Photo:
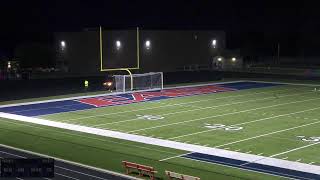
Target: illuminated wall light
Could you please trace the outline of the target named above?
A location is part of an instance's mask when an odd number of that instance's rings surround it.
[[[218,40],[214,39],[213,38],[212,43],[213,48],[216,48],[217,42],[217,41]]]
[[[221,56],[220,58],[219,56],[218,61],[221,62],[222,60]]]
[[[66,45],[65,41],[61,41],[60,44],[63,49],[64,47],[65,49]]]
[[[236,60],[236,58],[234,56],[232,59],[232,62],[235,62]]]
[[[145,43],[146,48],[149,49],[150,49],[151,45],[151,43],[148,39]]]
[[[7,68],[10,69],[11,69],[11,63],[12,62],[8,61]]]
[[[121,48],[121,43],[118,39],[116,42],[116,48],[119,49]]]

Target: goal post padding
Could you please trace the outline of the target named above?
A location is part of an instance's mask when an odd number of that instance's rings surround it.
[[[151,73],[137,74],[132,74],[132,78],[130,75],[114,75],[115,79],[115,83],[116,91],[119,92],[125,92],[135,90],[150,90],[163,89],[163,73],[161,72],[149,72]],[[132,84],[131,82],[132,79]]]

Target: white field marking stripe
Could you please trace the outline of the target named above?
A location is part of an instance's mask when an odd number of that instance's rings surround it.
[[[280,153],[275,154],[268,157],[274,157],[279,156],[285,154],[286,154],[299,150],[307,148],[311,146],[313,146],[319,144],[320,144],[320,142],[316,142],[318,143],[313,143],[300,147],[293,149]]]
[[[248,162],[241,165],[242,166],[253,163],[256,163],[262,161],[266,159],[271,158],[285,154],[286,154],[296,151],[310,147],[315,145],[320,144],[320,142],[316,142],[318,143],[314,143],[303,146],[293,149],[279,153],[272,155],[268,157],[264,157],[260,159],[256,159],[258,160]]]
[[[184,121],[168,124],[167,124],[156,126],[151,127],[147,128],[140,129],[127,132],[128,133],[136,132],[141,131],[152,129],[164,127],[173,125],[186,123],[191,122],[198,121],[202,120],[207,119],[218,117],[226,116],[227,115],[238,114],[240,113],[253,111],[263,109],[274,107],[285,105],[291,104],[304,102],[317,100],[320,99],[320,98],[312,98],[314,99],[310,99],[299,101],[294,101],[292,102],[279,104],[268,106],[256,108],[246,110],[235,112],[223,114],[211,116],[206,117],[202,118],[195,119]]]
[[[4,105],[0,105],[0,108],[7,107],[9,107],[23,105],[37,104],[41,103],[54,102],[69,100],[73,100],[85,98],[90,98],[94,97],[107,96],[124,94],[136,92],[142,92],[151,91],[149,90],[141,90],[137,91],[129,91],[124,93],[122,92],[108,93],[104,93],[92,95],[80,96],[66,98],[62,98],[47,100],[34,101],[21,103],[17,103]],[[181,86],[169,87],[163,88],[166,89],[176,89],[190,87],[196,87],[210,85],[215,85],[232,83],[243,82],[257,82],[279,84],[279,85],[284,84],[291,85],[310,86],[320,86],[320,85],[310,84],[298,84],[294,83],[276,82],[258,81],[244,80],[241,80],[237,81],[230,81],[214,83],[208,83],[192,85]],[[77,110],[80,111],[84,111],[82,110]],[[57,114],[61,114],[59,113],[54,113]]]
[[[187,153],[181,154],[174,156],[169,157],[159,160],[160,161],[164,161],[172,159],[186,155],[191,154],[194,152],[189,152]]]
[[[140,179],[134,177],[119,173],[112,171],[99,168],[75,162],[62,159],[56,157],[50,156],[43,154],[38,153],[26,150],[14,147],[2,144],[0,144],[1,147],[3,147],[11,149],[18,151],[20,151],[25,153],[34,155],[47,158],[51,158],[62,162],[70,164],[84,168],[90,169],[93,170],[104,173],[110,174],[115,176],[124,177],[129,179],[140,180]],[[11,155],[15,156],[19,156],[18,155],[11,154]],[[20,156],[21,158],[25,158],[27,157]]]
[[[179,105],[189,104],[201,102],[210,101],[214,100],[230,98],[237,97],[246,96],[250,96],[253,94],[264,94],[272,92],[276,92],[287,91],[290,89],[284,89],[286,90],[281,90],[266,92],[253,93],[249,94],[232,96],[222,97],[218,98],[201,100],[188,102],[183,103],[171,104],[164,105],[155,107],[138,109],[134,110],[117,112],[113,113],[109,113],[101,114],[90,116],[83,117],[70,119],[63,121],[59,121],[62,122],[70,122],[74,120],[87,119],[94,117],[106,116],[127,113],[141,111],[155,109],[169,107]],[[152,101],[146,101],[143,103],[154,102]],[[179,98],[185,97],[189,97],[187,96],[183,96]],[[209,95],[207,94],[200,94],[203,95]],[[103,108],[107,108],[108,106],[106,107],[100,107]],[[158,100],[156,101],[160,101],[162,100]],[[89,110],[87,109],[88,110],[83,110],[85,111]],[[59,113],[54,113],[57,114]],[[42,116],[37,116],[40,117]],[[128,103],[127,105],[129,105]],[[80,109],[79,111],[81,111]],[[75,112],[74,110],[73,112]]]
[[[104,93],[93,95],[80,96],[65,98],[56,99],[46,100],[34,101],[21,103],[17,103],[4,105],[0,105],[0,108],[7,107],[17,106],[24,105],[37,104],[42,103],[55,102],[69,100],[74,100],[86,98],[90,98],[104,96],[108,96],[126,94],[140,92],[147,92],[151,90],[140,90],[138,91],[132,91],[122,92],[108,93]],[[169,87],[163,88],[166,89],[176,89],[190,87],[196,87],[210,85],[215,85],[232,83],[243,82],[247,82],[245,81],[228,81],[228,82],[210,83],[201,84],[184,86]],[[162,90],[160,89],[152,89],[151,91]],[[78,110],[81,111],[83,110]],[[58,114],[60,113],[55,113]]]
[[[279,133],[288,131],[303,127],[309,126],[311,125],[320,123],[320,121],[316,121],[318,122],[314,122],[298,126],[294,127],[281,130],[273,132],[260,135],[249,138],[244,139],[237,141],[232,142],[221,145],[215,146],[216,147],[221,147],[237,143],[250,140],[266,136]]]
[[[172,154],[176,155],[178,153],[175,153],[167,151],[156,149],[146,147],[135,145],[124,143],[122,143],[110,140],[107,140],[103,138],[96,138],[88,136],[86,136],[70,133],[65,132],[57,131],[53,129],[50,129],[50,131],[55,132],[62,134],[67,134],[65,135],[73,136],[90,139],[96,140],[104,142],[112,143],[121,145],[126,146],[133,147],[139,149],[143,149],[160,152],[163,153]],[[48,129],[36,126],[34,126],[27,124],[16,123],[8,121],[5,122],[17,125],[30,127],[38,129],[40,129],[48,131]],[[4,146],[5,147],[4,145],[0,144],[0,146]],[[13,149],[13,148],[8,146],[8,147]],[[43,155],[38,155],[41,156],[45,156]],[[21,149],[20,151],[22,151]]]
[[[268,83],[279,84],[292,85],[299,86],[316,87],[320,87],[320,84],[310,84],[300,83],[296,83],[280,82],[264,81],[258,81],[246,80],[246,82],[251,82],[264,83]]]
[[[250,100],[246,101],[242,101],[233,103],[225,104],[214,106],[210,106],[198,108],[195,108],[190,110],[178,111],[164,114],[160,114],[156,116],[164,116],[177,114],[182,113],[192,112],[195,111],[207,109],[215,109],[219,107],[222,107],[232,105],[245,103],[249,102],[253,102],[263,100],[270,99],[274,99],[274,97],[272,96],[270,97],[265,98]],[[140,118],[132,118],[134,119],[130,119],[121,121],[112,122],[108,123],[104,123],[91,126],[89,127],[97,127],[105,125],[109,125],[116,124],[133,121],[138,120],[140,120]],[[307,93],[300,93],[288,95],[280,96],[278,97],[286,97],[299,95],[304,94],[308,94],[313,92],[309,92]],[[82,123],[85,125],[88,125],[84,123]],[[69,122],[68,120],[67,122]]]
[[[87,176],[92,177],[98,179],[107,180],[107,179],[93,175],[88,174],[73,170],[62,167],[55,165],[55,167],[68,171],[73,172]]]
[[[60,176],[61,176],[65,177],[69,179],[79,180],[81,179],[79,179],[65,175],[58,173],[54,173],[56,174]]]
[[[115,94],[109,93],[111,94],[107,94],[104,96],[118,95],[132,93],[142,92],[155,91],[156,89],[152,89],[154,90],[148,90],[134,91],[130,91],[123,93],[123,92]],[[153,101],[142,101],[138,103],[154,103],[162,101],[163,100],[155,100]],[[193,87],[209,85],[222,84],[226,84],[224,83],[216,83],[212,84],[207,84],[191,86],[189,87]],[[75,110],[71,112],[89,111],[88,110],[88,109],[84,109],[80,110]],[[184,88],[184,86],[179,86],[181,87],[169,88],[163,88],[166,89],[175,89]],[[191,96],[198,96],[209,95],[208,93],[206,94],[196,94]],[[173,97],[176,98],[181,98],[190,97],[191,95],[187,96],[183,96]],[[52,115],[60,114],[63,113],[67,113],[65,112],[59,112],[57,113],[53,113]],[[132,104],[130,103],[128,104],[122,104],[119,106],[127,106]],[[101,108],[107,108],[111,106],[104,106],[102,107],[98,107]],[[47,115],[39,115],[41,116],[36,116],[38,117],[45,116]],[[243,82],[241,81],[234,81],[237,82]],[[94,96],[97,97],[101,97],[99,96]],[[209,94],[213,94],[215,93],[211,93]],[[161,90],[162,89],[157,89],[159,90]],[[227,82],[230,83],[232,82]],[[80,98],[82,97],[77,97]],[[272,85],[271,87],[273,87]],[[252,89],[254,89],[253,87]],[[227,92],[229,92],[228,90]],[[252,94],[254,94],[253,92]],[[77,100],[76,98],[75,100]],[[1,109],[1,105],[0,107]]]
[[[229,165],[221,164],[213,162],[208,162],[207,159],[199,158],[202,159],[202,160],[193,159],[185,157],[181,157],[181,158],[194,161],[200,162],[202,163],[213,164],[225,167],[237,169],[256,173],[264,174],[273,176],[277,177],[281,177],[283,178],[284,176],[279,175],[275,174],[274,174],[271,172],[270,171],[266,172],[259,171],[259,169],[256,170],[243,168],[233,166],[232,164]],[[300,177],[293,178],[287,177],[285,177],[287,179],[298,180],[295,178],[302,178]],[[287,174],[281,173],[284,175],[289,175]]]
[[[187,152],[195,152],[229,158],[239,160],[249,161],[253,161],[257,159],[261,159],[261,156],[255,155],[214,148],[197,145],[189,144],[167,140],[160,139],[142,136],[119,132],[112,131],[89,127],[70,124],[40,119],[32,117],[28,117],[19,115],[4,113],[0,113],[0,117],[1,117],[15,121],[19,121],[58,128],[81,132],[86,133],[125,140],[133,141],[135,142],[154,145],[164,147],[175,149],[183,150]],[[320,166],[312,165],[303,163],[288,161],[283,160],[274,158],[268,158],[260,163],[273,166],[295,170],[317,174],[320,174]]]
[[[64,109],[75,110],[77,109],[68,108],[64,108],[67,107],[76,105],[80,105],[78,103],[75,103],[71,104],[59,106],[46,107],[40,108],[32,108],[23,110],[15,111],[11,111],[10,113],[26,112],[31,111],[37,110],[41,110],[55,108]]]
[[[303,113],[303,112],[312,111],[320,108],[319,106],[318,108],[314,108],[305,110],[299,111],[293,113],[289,113],[280,115],[274,116],[269,117],[255,120],[245,122],[231,125],[229,126],[237,126],[247,124],[263,121],[271,119],[280,117],[287,116],[294,114]],[[193,133],[183,135],[170,138],[168,139],[175,139],[188,136],[189,136],[203,133],[210,132],[218,129],[208,129],[210,130],[201,131]],[[214,146],[216,147],[220,147],[226,145],[230,145],[228,144],[223,144],[225,145]]]
[[[192,101],[183,103],[171,104],[160,106],[155,107],[138,109],[134,110],[117,112],[113,113],[109,113],[101,114],[90,116],[83,117],[70,119],[65,121],[59,121],[62,122],[69,122],[75,120],[92,118],[93,117],[105,116],[121,114],[126,113],[141,111],[154,109],[168,107],[179,105],[190,104],[194,103],[210,101],[215,100],[232,98],[236,97],[249,96],[260,94],[265,94],[277,92],[287,91],[291,90],[290,88],[286,88],[286,89],[277,90],[273,91],[261,92],[247,94],[241,95],[230,96],[222,97],[211,99],[207,99],[195,101]],[[84,110],[72,111],[73,112],[84,111],[88,111],[88,109]],[[180,98],[191,97],[189,96],[181,96]],[[143,103],[154,102],[152,101],[144,101],[146,102],[141,102]],[[106,107],[100,107],[103,108],[108,108],[108,106]],[[209,95],[207,94],[200,94],[203,95]],[[60,114],[58,113],[54,113],[54,115],[56,114]],[[297,89],[299,88],[295,88],[292,90]],[[180,97],[175,97],[178,98]],[[160,101],[162,100],[157,100]],[[128,105],[130,104],[125,104]],[[37,116],[40,117],[42,116]],[[195,94],[194,96],[196,96]]]

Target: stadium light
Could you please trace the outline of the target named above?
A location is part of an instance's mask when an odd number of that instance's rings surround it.
[[[221,62],[222,60],[221,56],[220,58],[219,56],[218,61]]]
[[[151,43],[148,39],[145,43],[146,49],[150,49]]]
[[[65,48],[66,44],[65,41],[61,41],[60,44],[62,48]]]
[[[11,69],[11,63],[12,62],[8,61],[7,68],[10,69]]]
[[[118,39],[116,42],[116,46],[118,50],[119,49],[121,48],[121,43]]]
[[[218,40],[214,39],[213,38],[212,43],[213,48],[216,48],[217,42],[217,41]]]
[[[232,62],[235,62],[236,60],[236,58],[234,56],[232,59]]]

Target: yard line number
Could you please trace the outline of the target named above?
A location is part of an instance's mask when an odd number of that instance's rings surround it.
[[[220,129],[228,131],[237,131],[243,129],[243,127],[237,126],[232,126],[234,125],[229,126],[222,124],[210,124],[206,123],[205,126],[206,128],[215,129]]]
[[[299,138],[303,141],[310,142],[320,142],[320,137],[316,137],[314,136],[310,137],[302,136],[296,136]]]
[[[155,115],[137,115],[138,120],[139,119],[148,120],[159,120],[164,119],[164,117]]]

